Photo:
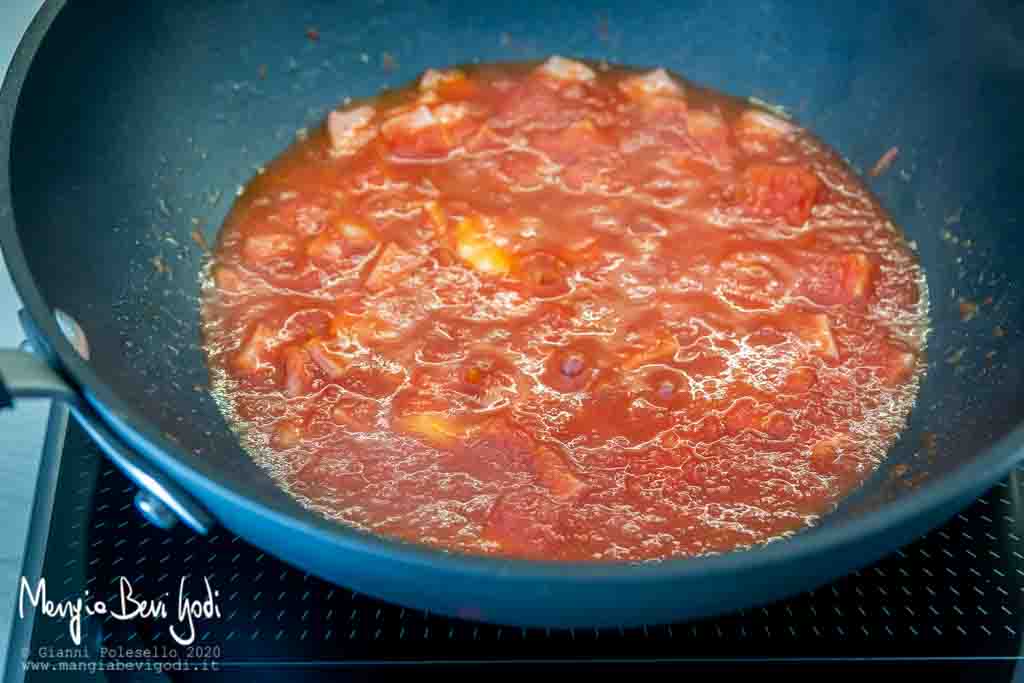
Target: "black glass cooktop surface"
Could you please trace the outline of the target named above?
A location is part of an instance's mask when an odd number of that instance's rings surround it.
[[[109,613],[83,619],[81,645],[75,645],[67,619],[36,614],[16,653],[27,681],[50,680],[55,666],[65,665],[61,680],[69,680],[71,664],[81,665],[80,675],[118,680],[275,680],[283,674],[314,680],[404,672],[422,667],[459,672],[510,670],[651,671],[702,673],[786,671],[798,676],[856,671],[929,675],[932,680],[1014,681],[1024,628],[1024,514],[1020,504],[1024,476],[1017,472],[944,526],[871,567],[815,591],[781,602],[712,619],[641,627],[561,630],[527,629],[461,621],[385,603],[327,583],[283,563],[221,528],[203,538],[180,526],[168,532],[146,523],[132,507],[133,487],[72,424],[59,462],[49,534],[40,573],[46,580],[50,600],[83,596],[106,603]],[[191,632],[178,615],[180,593],[201,603],[207,596],[204,578],[215,592],[215,613],[197,611],[192,645],[181,645]],[[145,615],[133,600],[163,600],[168,617]],[[139,612],[127,619],[121,604]],[[127,604],[119,597],[126,588],[131,591]],[[31,588],[40,576],[27,576]]]

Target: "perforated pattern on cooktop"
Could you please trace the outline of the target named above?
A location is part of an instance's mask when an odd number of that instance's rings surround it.
[[[1018,473],[998,485],[951,522],[877,564],[820,589],[789,600],[717,618],[684,623],[625,628],[551,630],[496,626],[457,620],[385,603],[329,584],[286,565],[221,529],[204,539],[182,528],[167,532],[145,524],[130,505],[134,488],[106,462],[99,466],[86,549],[84,570],[90,591],[115,603],[120,576],[128,577],[136,594],[177,596],[181,576],[191,576],[190,590],[198,592],[203,575],[219,590],[220,619],[200,621],[195,643],[220,646],[219,659],[225,667],[317,663],[339,666],[387,662],[577,662],[596,659],[608,662],[711,662],[719,660],[854,660],[877,658],[892,660],[1012,660],[1019,654],[1024,620],[1024,518],[1017,504],[1024,482]],[[164,621],[121,622],[108,617],[101,626],[104,645],[175,645]],[[60,507],[79,516],[90,507],[87,490],[77,490],[78,498],[61,501]],[[73,465],[75,458],[97,458],[95,451],[83,447],[65,454],[64,471]],[[47,556],[47,572],[57,565]]]

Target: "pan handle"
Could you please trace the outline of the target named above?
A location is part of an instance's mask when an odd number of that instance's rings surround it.
[[[177,518],[200,534],[207,534],[214,524],[213,518],[196,500],[168,477],[156,469],[141,456],[125,446],[108,428],[92,408],[56,370],[35,354],[22,350],[0,350],[0,409],[12,407],[15,399],[44,398],[62,402],[66,405],[84,430],[107,456],[140,490],[135,500],[136,507],[152,523],[167,529]]]

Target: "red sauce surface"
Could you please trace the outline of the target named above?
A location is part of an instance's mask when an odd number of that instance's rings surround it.
[[[226,221],[204,291],[204,340],[220,403],[251,453],[291,494],[331,518],[378,533],[465,552],[567,560],[648,560],[725,551],[786,536],[814,522],[875,469],[902,426],[916,395],[926,320],[923,278],[912,252],[869,191],[835,153],[797,125],[749,104],[658,71],[600,68],[555,58],[543,64],[495,65],[426,73],[416,85],[332,112],[322,128],[296,144],[247,185]]]

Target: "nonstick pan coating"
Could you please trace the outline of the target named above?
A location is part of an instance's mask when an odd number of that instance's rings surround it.
[[[561,625],[642,623],[690,617],[754,604],[814,586],[869,562],[944,520],[1021,459],[1024,369],[1018,358],[1022,328],[1021,145],[1019,106],[1024,88],[1024,10],[1002,3],[799,3],[699,2],[668,5],[642,0],[614,5],[582,3],[299,3],[250,0],[217,3],[47,3],[20,48],[0,98],[0,136],[11,155],[0,167],[0,240],[31,318],[53,345],[56,360],[121,437],[192,492],[224,525],[283,559],[344,585],[408,605],[509,623]],[[194,230],[211,242],[239,187],[263,164],[344,100],[408,81],[425,68],[464,62],[535,59],[552,53],[669,68],[699,83],[782,105],[863,170],[893,145],[901,150],[894,166],[871,184],[917,248],[928,277],[935,328],[929,340],[929,369],[911,424],[876,477],[815,529],[761,549],[649,566],[553,564],[454,556],[379,539],[330,523],[299,507],[244,453],[205,390],[209,378],[198,345],[198,274],[206,257]],[[58,306],[81,322],[93,352],[87,365],[60,336],[49,312]],[[961,315],[961,300],[980,304],[977,316]]]

